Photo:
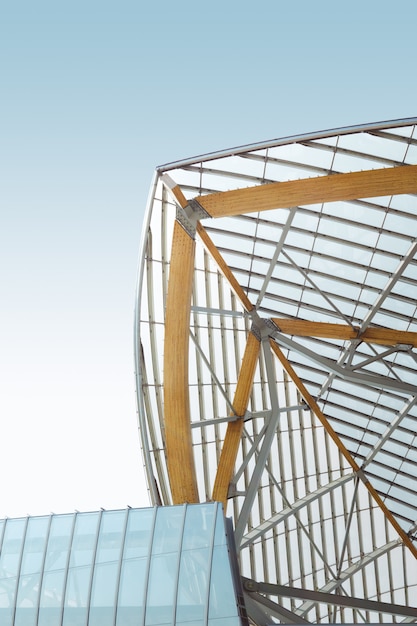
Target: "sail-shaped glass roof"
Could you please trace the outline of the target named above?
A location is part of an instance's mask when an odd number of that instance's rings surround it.
[[[417,397],[416,393],[417,347],[417,118],[274,140],[168,164],[157,168],[151,191],[141,250],[135,339],[140,431],[150,493],[153,503],[220,500],[233,518],[242,574],[245,578],[249,614],[256,624],[305,619],[314,622],[417,621],[417,590]]]

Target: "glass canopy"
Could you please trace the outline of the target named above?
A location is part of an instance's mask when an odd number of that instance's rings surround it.
[[[417,441],[416,349],[417,243],[417,118],[285,138],[202,156],[158,167],[151,190],[141,249],[135,332],[139,424],[150,495],[155,504],[219,500],[233,518],[248,611],[253,623],[417,621]]]

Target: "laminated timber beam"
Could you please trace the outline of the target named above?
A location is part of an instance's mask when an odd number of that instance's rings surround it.
[[[339,324],[320,322],[314,322],[298,319],[276,318],[271,319],[277,326],[282,333],[295,336],[326,338],[340,340],[359,340],[366,343],[372,343],[380,345],[389,346],[400,344],[409,345],[417,348],[417,332],[402,331],[376,327],[369,327],[361,333],[360,328],[353,327],[343,324]]]
[[[176,219],[173,234],[165,318],[164,362],[164,418],[167,464],[173,504],[194,503],[199,501],[190,425],[189,382],[189,328],[195,252],[195,241]],[[185,207],[187,203],[178,186],[171,190],[181,206]]]
[[[247,409],[252,388],[253,380],[260,350],[260,340],[251,332],[248,336],[247,342],[240,370],[233,403],[233,407],[237,418],[235,421],[229,422],[224,440],[216,475],[213,491],[212,500],[223,503],[224,510],[226,511],[228,493],[229,487],[233,474],[242,434],[244,422],[244,415]]]
[[[226,263],[204,228],[199,221],[197,225],[197,232],[201,240],[207,251],[217,265],[219,270],[227,280],[232,290],[238,298],[244,308],[248,311],[252,310],[253,306],[232,272]]]
[[[228,216],[236,216],[247,213],[269,210],[279,208],[289,208],[302,205],[339,201],[344,201],[401,194],[417,194],[417,165],[405,165],[390,168],[386,168],[338,174],[281,182],[271,183],[247,188],[209,194],[197,197],[197,201],[207,212],[213,218]]]
[[[249,401],[254,376],[260,350],[260,342],[251,331],[248,337],[239,375],[233,403],[235,415],[238,419],[228,423],[213,488],[212,499],[223,503],[224,510],[226,511],[229,488],[232,479],[237,456],[241,440],[244,422],[244,417]],[[202,225],[198,223],[197,232],[203,244],[220,271],[228,282],[232,290],[248,313],[254,308],[252,304]]]

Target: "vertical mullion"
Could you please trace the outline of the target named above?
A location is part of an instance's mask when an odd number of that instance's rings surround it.
[[[87,625],[89,624],[91,609],[91,602],[93,582],[95,574],[96,568],[96,561],[98,544],[101,530],[103,522],[103,510],[100,510],[99,517],[99,521],[96,527],[96,535],[94,547],[93,551],[91,568],[87,604],[88,608],[87,619]]]
[[[29,520],[29,516],[26,518],[20,553],[18,566],[16,574],[16,579],[14,595],[14,603],[12,615],[12,624],[15,625],[15,620],[17,604],[17,596],[19,585],[21,569],[26,539]]]
[[[62,598],[61,613],[61,618],[60,622],[61,626],[62,626],[64,617],[65,601],[67,593],[67,587],[69,571],[69,567],[72,551],[75,531],[76,521],[77,521],[78,513],[75,513],[73,517],[73,523],[71,531],[71,535],[68,548],[68,552],[65,571],[64,578]]]
[[[208,625],[209,618],[210,598],[211,584],[211,580],[213,564],[213,553],[214,555],[216,529],[219,507],[222,505],[219,503],[215,503],[214,508],[212,531],[211,537],[209,559],[208,557],[209,564],[208,575],[207,588],[206,605],[204,626]]]
[[[147,557],[146,571],[144,579],[145,581],[143,592],[143,600],[142,604],[143,608],[142,617],[142,621],[141,626],[145,626],[146,621],[147,603],[147,599],[149,584],[149,578],[152,556],[153,544],[155,532],[155,528],[157,519],[158,507],[154,507],[154,511],[152,529],[150,535]]]
[[[180,536],[180,540],[178,550],[177,562],[176,573],[176,579],[174,583],[173,603],[172,622],[172,626],[176,626],[176,618],[178,599],[180,576],[182,549],[184,538],[184,532],[188,507],[187,503],[183,503],[183,511],[182,524]]]
[[[114,603],[115,608],[114,613],[114,626],[116,626],[118,613],[119,604],[118,600],[120,595],[120,590],[121,574],[126,542],[127,530],[128,525],[130,508],[126,508],[126,513],[124,527],[121,542],[119,562],[117,578],[116,583]]]
[[[53,513],[49,517],[49,522],[47,531],[44,549],[41,566],[40,573],[39,585],[37,597],[36,620],[36,624],[38,624],[40,609],[41,593],[43,582],[46,559],[48,544],[49,543],[50,531],[52,523]]]

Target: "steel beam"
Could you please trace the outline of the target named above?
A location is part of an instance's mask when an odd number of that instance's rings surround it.
[[[392,422],[381,436],[376,445],[372,449],[366,458],[362,465],[362,469],[373,461],[375,457],[389,439],[394,432],[398,427],[402,421],[409,413],[412,407],[416,404],[417,400],[417,396],[414,396],[407,401]]]
[[[303,498],[301,498],[283,510],[263,522],[245,535],[240,544],[240,549],[244,548],[248,545],[253,543],[260,537],[295,513],[324,495],[344,485],[355,477],[355,473],[349,473],[319,488],[315,491],[308,494]]]
[[[415,393],[415,385],[399,380],[376,374],[358,372],[341,365],[337,362],[321,355],[317,352],[310,349],[296,342],[283,334],[279,332],[271,333],[275,341],[282,346],[298,352],[317,364],[326,372],[331,372],[338,376],[342,379],[360,386],[371,387],[378,389],[386,389],[409,395]]]
[[[305,600],[311,600],[315,603],[319,603],[359,609],[369,611],[417,618],[417,608],[390,603],[374,601],[366,599],[323,592],[291,587],[282,585],[259,582],[243,577],[242,576],[243,586],[245,591],[251,593],[255,592],[280,597],[297,598]]]
[[[344,581],[352,577],[357,572],[364,568],[369,564],[399,545],[397,541],[392,541],[386,544],[370,553],[366,554],[365,556],[343,571],[338,578],[327,583],[319,592],[328,593],[337,589],[342,585]],[[307,600],[296,612],[302,616],[306,615],[317,601],[318,600]]]
[[[268,457],[274,437],[276,433],[276,426],[280,415],[277,390],[275,371],[270,345],[269,337],[267,333],[268,329],[265,327],[262,342],[263,353],[267,372],[267,382],[269,391],[271,406],[271,416],[266,426],[265,433],[258,454],[255,467],[248,485],[245,498],[236,523],[235,536],[236,546],[240,545],[249,516]]]
[[[252,618],[251,609],[251,603],[246,601],[248,599],[265,608],[270,616],[273,616],[279,620],[279,623],[286,624],[309,624],[312,622],[309,622],[295,613],[278,604],[258,593],[253,592],[244,591],[246,605],[248,603],[248,613]],[[271,626],[271,621],[261,622],[267,626]],[[252,616],[256,619],[256,613]]]

